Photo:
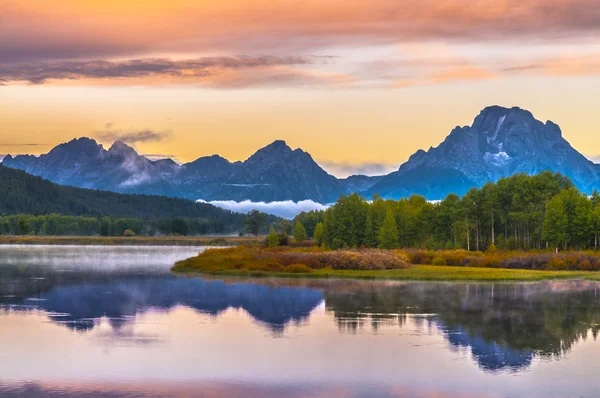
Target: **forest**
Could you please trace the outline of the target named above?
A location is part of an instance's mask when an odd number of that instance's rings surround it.
[[[226,224],[216,219],[192,218],[184,218],[154,219],[146,220],[138,218],[123,218],[72,216],[67,216],[56,214],[34,216],[30,215],[18,214],[19,215],[0,216],[0,235],[32,235],[55,236],[189,236],[212,234],[222,234],[236,232],[239,226],[235,224]]]
[[[600,194],[596,192],[589,196],[577,190],[568,178],[557,173],[543,172],[536,175],[518,174],[472,189],[465,196],[449,195],[442,201],[433,204],[418,196],[397,200],[385,200],[376,196],[370,202],[356,194],[341,197],[333,206],[324,211],[316,211],[299,214],[294,221],[304,225],[310,237],[314,237],[318,244],[330,249],[365,247],[377,247],[386,249],[403,248],[418,248],[438,250],[460,249],[481,251],[493,248],[504,250],[532,249],[577,250],[597,250],[600,227]]]
[[[244,215],[215,207],[209,204],[199,203],[187,200],[157,196],[126,194],[61,186],[19,170],[11,169],[0,165],[0,234],[46,234],[103,235],[114,236],[121,235],[128,229],[138,234],[148,235],[159,234],[179,234],[183,235],[232,233],[243,229]]]

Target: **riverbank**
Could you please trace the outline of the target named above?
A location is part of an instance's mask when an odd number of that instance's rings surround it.
[[[183,274],[206,274],[220,276],[285,277],[322,278],[340,278],[439,281],[537,281],[559,279],[575,279],[600,280],[600,273],[592,271],[540,270],[516,269],[444,265],[418,264],[410,264],[411,257],[405,252],[378,250],[374,249],[363,251],[340,250],[327,252],[317,248],[281,248],[269,249],[241,246],[234,248],[208,250],[197,256],[176,263],[172,271]]]
[[[0,245],[16,244],[31,245],[115,245],[138,246],[227,246],[250,245],[260,243],[265,239],[260,237],[214,236],[171,236],[149,237],[116,237],[94,236],[32,236],[30,235],[22,236],[0,235]]]

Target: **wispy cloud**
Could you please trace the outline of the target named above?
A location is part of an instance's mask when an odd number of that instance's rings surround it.
[[[172,154],[152,153],[144,153],[142,155],[152,160],[169,159],[175,160],[176,155]]]
[[[0,143],[0,147],[32,147],[45,145],[47,144],[39,143]]]
[[[95,81],[99,84],[103,82],[118,85],[196,83],[201,85],[221,87],[240,87],[273,84],[298,84],[325,83],[340,84],[350,82],[353,78],[340,74],[296,68],[298,66],[318,63],[321,57],[284,57],[262,56],[242,56],[238,57],[211,57],[177,60],[166,58],[148,58],[118,61],[96,60],[88,61],[30,62],[23,64],[0,64],[0,82],[5,84],[16,83],[42,84],[65,81]]]
[[[600,76],[600,54],[594,53],[590,54],[571,54],[551,57],[533,56],[518,58],[491,57],[487,59],[483,58],[462,58],[453,56],[434,58],[427,56],[419,56],[393,62],[383,62],[381,66],[375,63],[373,67],[380,70],[385,69],[396,72],[388,74],[388,80],[393,80],[393,86],[401,88],[405,87],[488,80],[517,76],[534,76],[545,77],[568,76],[572,77],[583,76]]]
[[[400,163],[367,162],[363,163],[358,163],[340,162],[328,160],[319,160],[316,162],[328,172],[338,177],[343,178],[353,175],[363,175],[374,176],[387,174],[398,169]]]
[[[586,158],[595,163],[600,164],[600,155],[596,154],[594,155],[586,155],[585,154]]]
[[[145,129],[146,130],[134,131],[113,130],[97,132],[96,137],[103,141],[121,141],[130,144],[134,144],[144,142],[152,142],[161,141],[169,137],[171,133],[169,130],[161,131],[156,131]]]

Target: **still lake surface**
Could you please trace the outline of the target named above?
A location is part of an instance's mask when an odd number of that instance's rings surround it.
[[[515,284],[451,283],[417,283],[322,280],[218,279],[175,276],[168,271],[174,262],[196,254],[204,248],[165,247],[0,246],[0,397],[91,396],[314,397],[600,397],[600,343],[596,338],[600,324],[600,301],[597,283],[580,281]]]

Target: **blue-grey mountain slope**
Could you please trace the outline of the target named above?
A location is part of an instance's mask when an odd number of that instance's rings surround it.
[[[545,170],[561,173],[570,178],[577,187],[587,193],[599,186],[598,166],[574,149],[563,137],[559,126],[550,121],[544,123],[534,118],[530,112],[516,107],[510,108],[492,106],[484,109],[475,119],[471,126],[456,127],[439,146],[426,151],[420,150],[414,154],[395,172],[388,175],[368,190],[368,196],[377,193],[387,198],[405,197],[415,193],[423,195],[430,199],[442,199],[450,193],[463,194],[474,186],[482,186],[487,182],[518,173],[535,174]]]

